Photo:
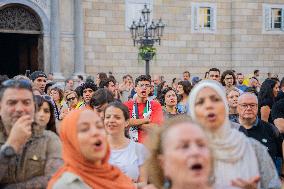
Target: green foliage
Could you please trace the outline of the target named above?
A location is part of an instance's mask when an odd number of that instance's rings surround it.
[[[155,49],[157,48],[151,47],[145,46],[147,47],[140,47],[139,50],[139,54],[142,56],[148,53],[153,54],[155,55],[157,50]]]
[[[152,60],[154,56],[155,58],[156,56],[156,52],[157,52],[156,48],[148,46],[143,46],[145,47],[140,47],[139,50],[138,57],[138,61],[142,59],[143,60]]]

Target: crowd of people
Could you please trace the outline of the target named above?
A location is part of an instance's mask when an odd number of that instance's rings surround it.
[[[43,188],[54,189],[115,189],[234,189],[281,189],[284,170],[283,162],[284,112],[284,80],[270,74],[262,83],[259,78],[259,70],[255,70],[252,74],[246,76],[233,70],[221,71],[217,68],[210,68],[203,78],[191,77],[190,71],[185,71],[180,78],[174,78],[170,81],[165,81],[163,76],[141,75],[134,79],[130,74],[125,75],[119,83],[112,73],[98,73],[96,78],[90,76],[86,78],[80,75],[75,78],[67,78],[63,84],[54,80],[52,74],[47,74],[42,71],[35,71],[30,75],[18,75],[10,79],[6,76],[0,76],[0,188],[9,189],[39,189]]]

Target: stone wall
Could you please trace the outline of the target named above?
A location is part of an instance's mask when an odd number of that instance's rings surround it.
[[[263,33],[263,3],[278,4],[284,4],[284,0],[196,0],[192,1],[184,0],[144,0],[153,2],[153,16],[155,20],[162,18],[166,25],[165,32],[161,46],[157,46],[157,56],[150,64],[151,74],[162,74],[168,79],[175,77],[181,77],[183,71],[188,70],[194,75],[202,76],[211,67],[218,67],[222,70],[231,69],[245,73],[251,73],[255,69],[260,69],[264,77],[268,71],[283,76],[284,70],[284,34],[271,34]],[[126,0],[82,0],[84,29],[74,20],[81,20],[78,10],[81,0],[1,0],[1,4],[20,3],[30,7],[40,16],[43,25],[44,45],[44,67],[46,72],[52,71],[59,75],[70,76],[75,72],[80,73],[83,69],[82,58],[85,63],[85,73],[94,75],[99,72],[105,72],[112,71],[119,79],[128,72],[134,76],[145,73],[145,65],[141,60],[139,64],[137,53],[139,48],[133,46],[130,34],[125,28]],[[215,3],[217,7],[217,29],[215,33],[192,33],[191,22],[191,2],[200,2]],[[80,52],[80,38],[82,29],[84,34],[84,52]],[[61,33],[56,33],[50,34],[55,30]],[[56,16],[58,10],[61,15]],[[58,28],[56,22],[60,23]],[[57,51],[57,44],[60,46]],[[56,38],[60,38],[59,43]],[[74,7],[76,3],[78,7]]]
[[[151,74],[163,74],[168,79],[175,77],[181,77],[181,73],[185,70],[189,70],[194,75],[198,75],[202,77],[207,70],[211,67],[217,67],[223,70],[231,68],[244,73],[251,73],[255,69],[260,69],[263,74],[268,72],[276,73],[281,75],[284,71],[284,55],[282,55],[284,43],[284,34],[280,35],[274,35],[262,34],[262,3],[284,3],[283,0],[257,0],[253,1],[243,0],[207,0],[206,2],[217,4],[217,31],[213,34],[200,34],[191,32],[191,1],[185,0],[173,1],[175,0],[154,0],[153,18],[157,19],[161,17],[166,24],[165,35],[162,40],[162,45],[157,47],[157,55],[156,60],[152,61],[150,65]],[[91,74],[112,71],[120,79],[125,73],[130,73],[135,76],[145,73],[145,67],[144,63],[139,63],[137,56],[137,47],[134,47],[129,32],[125,30],[125,0],[84,0],[83,3],[85,18],[84,17],[85,31],[85,57],[86,73]],[[193,2],[204,2],[200,0],[196,0]]]
[[[61,66],[61,70],[64,76],[71,76],[74,71],[74,20],[74,8],[73,1],[67,0],[60,0],[60,18],[61,24],[60,28],[61,32],[61,60],[60,59]]]
[[[283,76],[284,70],[284,56],[282,55],[284,51],[284,34],[265,34],[262,32],[263,14],[263,8],[262,3],[266,3],[275,4],[284,3],[284,0],[257,0],[253,1],[237,0],[232,1],[232,48],[232,64],[236,69],[241,71],[245,73],[250,72],[254,69],[260,69],[265,77],[267,72],[277,73]]]

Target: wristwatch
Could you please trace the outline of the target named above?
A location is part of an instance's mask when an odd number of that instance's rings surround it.
[[[8,145],[7,146],[3,146],[3,149],[2,147],[1,152],[4,156],[5,157],[10,158],[15,156],[16,154],[16,153],[13,147]]]

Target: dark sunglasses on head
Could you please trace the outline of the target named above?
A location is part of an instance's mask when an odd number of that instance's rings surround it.
[[[72,101],[76,99],[76,97],[73,97],[65,99],[69,102],[72,100]]]
[[[41,95],[41,97],[48,101],[52,102],[53,101],[52,97],[51,97],[47,95]]]
[[[8,79],[10,80],[7,80],[1,83],[1,87],[10,88],[22,88],[30,90],[32,90],[32,86],[30,81],[28,80],[22,79],[18,80],[12,79]]]

